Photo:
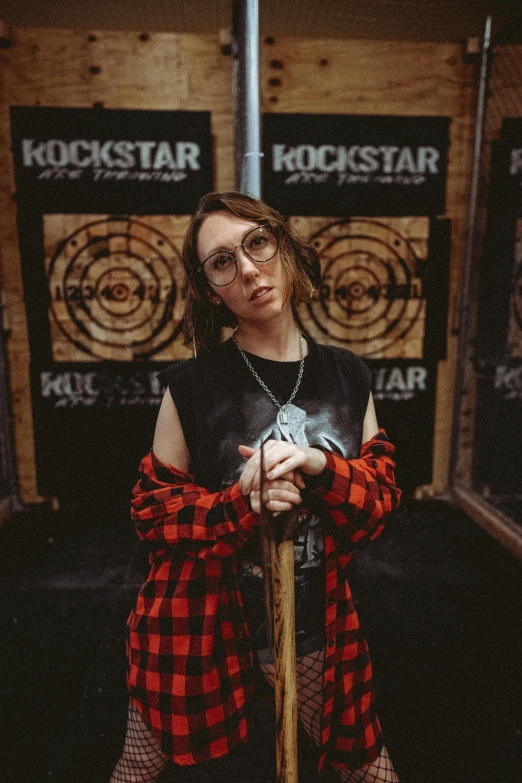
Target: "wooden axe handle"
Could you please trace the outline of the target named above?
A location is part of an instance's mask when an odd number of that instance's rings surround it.
[[[276,744],[276,766],[278,783],[298,783],[297,748],[297,693],[296,670],[294,573],[294,549],[293,540],[285,540],[278,544],[274,542],[271,548],[272,564],[273,618],[275,673]]]
[[[297,694],[296,671],[294,569],[294,552],[293,535],[297,522],[297,509],[274,517],[261,503],[261,548],[265,587],[265,607],[269,645],[273,646],[275,667],[276,752],[277,783],[298,783],[297,749]],[[261,448],[261,497],[265,478],[264,461],[264,444]],[[282,531],[283,541],[278,531]]]

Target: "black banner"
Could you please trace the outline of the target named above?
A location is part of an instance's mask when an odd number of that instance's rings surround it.
[[[493,175],[497,192],[505,198],[504,206],[508,207],[507,211],[517,214],[522,214],[522,118],[504,118],[502,122],[501,134],[495,148]]]
[[[475,480],[479,485],[486,486],[494,493],[520,493],[520,484],[522,457],[522,378],[522,358],[505,358],[480,366],[477,381],[478,386],[475,443]]]
[[[186,354],[179,337],[184,276],[180,256],[182,240],[189,220],[201,196],[213,189],[213,154],[209,112],[153,111],[30,107],[12,107],[11,115],[18,212],[18,228],[31,352],[31,379],[38,486],[40,494],[88,504],[94,485],[97,499],[127,504],[139,460],[150,447],[162,392],[155,373]]]
[[[38,485],[41,492],[58,496],[63,504],[105,503],[109,509],[115,505],[128,506],[131,489],[136,479],[139,461],[151,447],[156,418],[164,391],[155,374],[167,364],[101,362],[40,364],[36,360],[32,365],[32,391],[34,403],[35,450],[38,472]]]
[[[481,277],[479,295],[479,315],[477,333],[478,354],[485,360],[512,353],[513,330],[510,321],[514,318],[518,320],[519,332],[517,342],[522,341],[522,300],[520,284],[522,277],[521,245],[522,227],[522,118],[505,118],[502,123],[500,138],[492,145],[492,159],[490,185],[488,197],[488,222],[482,250]]]
[[[263,194],[267,201],[286,214],[339,216],[356,215],[442,215],[445,211],[446,177],[450,119],[446,117],[288,114],[264,114],[263,119]]]
[[[178,213],[185,214],[193,212],[201,195],[212,189],[212,151],[210,129],[210,116],[209,112],[160,111],[32,107],[11,107],[12,136],[18,198],[21,204],[26,200],[45,202],[47,211],[72,212],[89,210],[93,212],[137,212],[137,201],[140,212],[148,214]]]
[[[507,401],[518,401],[522,400],[522,358],[516,359],[506,359],[497,364],[495,368],[493,383],[494,394],[498,400]],[[521,432],[522,428],[518,426],[517,430]]]
[[[373,376],[372,389],[379,425],[384,427],[396,449],[396,476],[398,484],[404,492],[410,493],[418,486],[432,482],[432,456],[434,437],[434,416],[437,370],[436,361],[419,361],[402,359],[388,360],[366,360]]]
[[[64,409],[92,409],[103,410],[139,407],[159,408],[164,391],[157,378],[157,372],[168,364],[142,366],[138,363],[121,363],[115,368],[114,363],[80,363],[56,364],[50,368],[41,367],[39,371],[39,385],[36,391],[41,400],[41,410],[48,412]]]
[[[520,465],[522,461],[522,440],[520,433],[522,426],[522,130],[522,118],[503,118],[499,139],[493,144],[490,186],[488,197],[488,224],[482,250],[479,295],[479,308],[475,364],[477,371],[477,410],[476,417],[474,478],[478,485],[486,486],[493,492],[520,492]]]

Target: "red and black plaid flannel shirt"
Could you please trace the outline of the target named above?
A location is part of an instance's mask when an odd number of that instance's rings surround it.
[[[193,483],[193,478],[161,463],[152,452],[141,463],[139,480],[133,491],[132,514],[139,536],[152,544],[151,569],[128,621],[128,683],[131,697],[165,753],[177,764],[194,764],[227,754],[235,745],[247,739],[247,709],[254,691],[253,662],[237,579],[236,552],[259,525],[237,483],[220,492],[212,493]],[[347,460],[325,450],[327,462],[324,473],[307,481],[308,489],[327,505],[331,522],[324,531],[326,566],[326,644],[320,768],[328,762],[356,769],[377,758],[382,746],[382,736],[375,710],[371,663],[348,584],[343,575],[355,543],[377,537],[383,529],[385,516],[398,505],[400,494],[394,479],[393,447],[382,430],[362,447],[359,459]]]

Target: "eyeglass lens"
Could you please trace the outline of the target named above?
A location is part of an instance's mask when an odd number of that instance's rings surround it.
[[[248,257],[255,262],[265,262],[271,260],[276,254],[278,247],[277,237],[269,226],[260,226],[251,230],[244,236],[240,246]],[[218,286],[223,286],[233,282],[237,274],[237,262],[235,253],[231,251],[221,250],[208,257],[202,264],[205,275],[210,282]]]

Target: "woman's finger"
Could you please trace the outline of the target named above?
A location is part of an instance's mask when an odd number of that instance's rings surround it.
[[[289,480],[275,480],[266,482],[263,488],[263,504],[269,511],[276,512],[287,511],[303,502],[298,488],[295,483]],[[254,512],[259,514],[261,510],[261,492],[257,489],[253,489],[249,494],[251,506]],[[293,474],[285,474],[288,476]]]
[[[267,480],[286,478],[290,473],[292,477],[287,479],[291,481],[300,489],[304,489],[305,484],[298,471],[307,463],[307,452],[303,447],[284,441],[268,440],[264,446],[264,463]],[[241,444],[238,448],[241,454],[248,459],[240,478],[239,482],[242,493],[246,495],[260,488],[261,481],[260,458],[260,450]]]
[[[257,451],[253,450],[254,452],[245,465],[239,479],[239,483],[242,493],[245,495],[250,493],[254,487],[255,478],[259,468],[259,455]],[[250,447],[239,447],[241,448],[250,449]]]
[[[297,488],[301,490],[305,488],[305,482],[301,474],[297,471],[295,471],[294,474],[294,482],[297,487]]]
[[[299,491],[295,485],[290,482],[277,481],[275,482],[267,482],[263,492],[263,499],[266,505],[271,501],[277,501],[288,502],[294,505],[298,505],[302,503],[302,499]]]
[[[278,500],[291,503],[295,505],[299,505],[302,503],[302,499],[298,491],[295,488],[294,491],[290,491],[282,489],[278,489],[276,490],[269,490],[263,494],[264,501],[267,503],[274,500]]]
[[[294,444],[280,442],[281,445],[272,449],[267,453],[265,463],[268,478],[279,477],[289,470],[294,470],[300,467],[305,463],[307,458],[304,449]]]
[[[269,511],[274,512],[290,511],[293,507],[293,504],[288,502],[273,500],[271,500],[266,503],[266,507]]]
[[[304,460],[302,455],[298,454],[294,454],[285,458],[268,471],[267,472],[267,478],[272,480],[281,478],[284,474],[290,471],[294,472],[300,467]]]
[[[238,450],[240,454],[244,457],[248,459],[256,453],[257,449],[242,444],[238,446]]]
[[[260,514],[261,512],[260,493],[258,492],[252,491],[249,495],[250,504],[252,509],[256,514]]]
[[[261,478],[261,449],[256,449],[241,444],[238,449],[241,454],[248,459],[239,480],[241,490],[244,495],[249,494],[252,490],[260,488]],[[277,459],[272,457],[268,463],[268,450],[273,454],[274,447],[281,442],[271,440],[266,442],[263,448],[265,466],[265,470],[269,470],[272,465],[277,463]]]

